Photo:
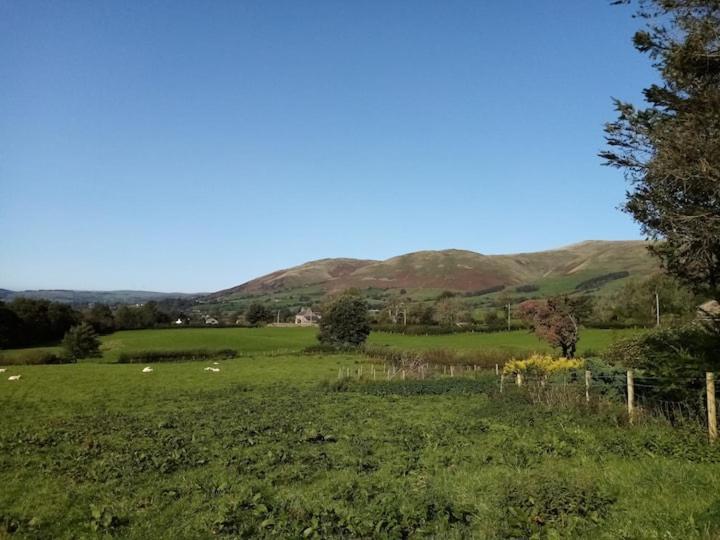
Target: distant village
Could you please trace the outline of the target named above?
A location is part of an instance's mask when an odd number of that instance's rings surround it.
[[[291,321],[282,320],[278,311],[277,321],[267,323],[267,326],[284,327],[290,327],[294,326],[305,327],[318,325],[321,318],[320,314],[309,307],[303,307],[293,316]],[[228,322],[223,322],[217,317],[208,314],[204,314],[199,317],[205,326],[226,326]],[[188,316],[181,315],[172,323],[176,326],[186,326],[191,324],[191,320]],[[235,318],[234,324],[238,326],[245,326],[253,323],[244,315]]]

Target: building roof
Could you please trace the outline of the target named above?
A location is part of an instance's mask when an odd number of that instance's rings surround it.
[[[710,300],[698,306],[698,311],[701,316],[720,316],[720,303],[716,300]]]

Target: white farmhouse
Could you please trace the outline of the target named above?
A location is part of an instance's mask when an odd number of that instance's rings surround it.
[[[295,315],[295,324],[301,326],[311,326],[317,324],[321,317],[318,313],[313,312],[311,308],[303,308]]]

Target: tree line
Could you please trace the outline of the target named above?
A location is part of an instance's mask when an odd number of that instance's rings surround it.
[[[41,299],[18,298],[8,303],[0,302],[0,348],[15,348],[54,344],[63,338],[70,328],[86,322],[97,334],[105,334],[118,330],[148,328],[166,325],[179,318],[185,317],[183,309],[188,301],[176,300],[151,301],[140,306],[132,306],[122,305],[114,309],[105,304],[98,304],[82,310],[77,309],[67,304]]]

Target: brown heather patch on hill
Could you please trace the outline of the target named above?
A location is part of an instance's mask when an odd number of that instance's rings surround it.
[[[647,251],[647,243],[642,241],[587,241],[553,250],[505,255],[485,255],[470,251],[455,249],[436,251],[421,251],[395,257],[382,261],[341,258],[312,261],[296,267],[277,271],[232,288],[214,293],[209,297],[217,299],[233,295],[254,294],[316,286],[327,292],[333,292],[352,287],[364,289],[369,287],[387,289],[434,289],[464,292],[481,290],[500,285],[511,286],[535,282],[539,280],[571,277],[575,275],[591,276],[626,270],[632,275],[648,274],[657,270],[657,264]]]
[[[287,269],[279,270],[235,287],[216,292],[210,298],[220,297],[240,293],[254,293],[275,291],[302,287],[308,285],[326,283],[341,279],[366,265],[375,263],[378,261],[344,258],[324,259],[310,262]]]

